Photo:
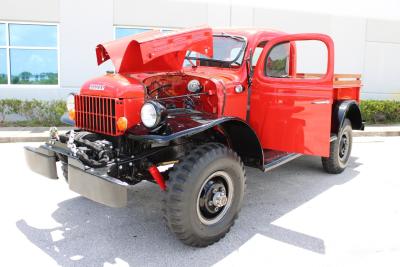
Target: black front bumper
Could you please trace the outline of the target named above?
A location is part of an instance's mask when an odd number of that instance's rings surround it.
[[[94,169],[84,165],[80,160],[70,154],[70,152],[66,145],[56,141],[51,143],[47,143],[37,148],[25,147],[25,158],[30,169],[34,172],[46,177],[53,179],[58,179],[57,173],[56,162],[58,160],[57,153],[68,157],[68,183],[71,190],[87,198],[99,203],[112,207],[124,207],[127,203],[127,193],[128,189],[131,185],[120,180],[107,175],[107,167]]]

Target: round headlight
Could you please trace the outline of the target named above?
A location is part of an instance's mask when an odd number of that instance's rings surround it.
[[[73,94],[69,94],[71,95],[68,95],[66,102],[67,110],[70,111],[74,109],[75,107],[75,98]]]
[[[141,113],[141,120],[145,127],[150,128],[154,128],[160,125],[160,124],[163,120],[165,116],[165,107],[159,103],[154,101],[148,101],[142,106]]]
[[[193,93],[196,93],[200,91],[201,87],[201,85],[199,81],[194,79],[194,80],[189,81],[187,85],[187,90]]]

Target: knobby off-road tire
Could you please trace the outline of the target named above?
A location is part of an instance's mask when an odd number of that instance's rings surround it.
[[[68,164],[63,162],[61,162],[61,168],[63,176],[66,182],[68,182]]]
[[[68,182],[68,157],[64,155],[58,154],[59,159],[61,163],[61,166],[62,174],[66,182]]]
[[[352,128],[351,123],[349,119],[345,119],[343,126],[340,130],[337,139],[330,144],[330,153],[329,157],[322,157],[322,164],[324,169],[327,173],[336,174],[343,172],[346,167],[347,167],[351,153],[352,147]]]
[[[214,143],[209,143],[198,147],[188,153],[183,160],[176,164],[169,174],[169,178],[167,182],[167,188],[164,198],[164,204],[163,211],[166,222],[171,231],[176,234],[177,238],[187,245],[198,247],[204,247],[212,244],[223,238],[233,225],[239,213],[242,204],[245,186],[245,173],[242,161],[236,153],[222,144]]]

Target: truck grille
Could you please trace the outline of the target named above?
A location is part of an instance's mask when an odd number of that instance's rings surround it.
[[[114,136],[122,134],[116,127],[116,122],[119,117],[123,116],[124,110],[123,105],[123,101],[116,98],[112,98],[93,96],[79,95],[75,95],[75,106],[76,126],[83,129],[95,132]]]

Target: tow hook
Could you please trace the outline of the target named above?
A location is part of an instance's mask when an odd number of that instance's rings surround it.
[[[49,129],[49,133],[50,139],[51,139],[59,141],[60,139],[58,129],[56,127],[52,127]]]
[[[153,178],[159,186],[161,189],[161,190],[165,191],[166,190],[166,186],[165,181],[162,175],[159,171],[157,167],[155,165],[151,165],[148,169]]]
[[[70,148],[70,149],[73,154],[73,156],[77,156],[76,155],[78,151],[78,150],[74,142],[75,140],[74,141],[75,134],[74,130],[71,130],[69,136],[68,142],[67,143],[67,147]]]

